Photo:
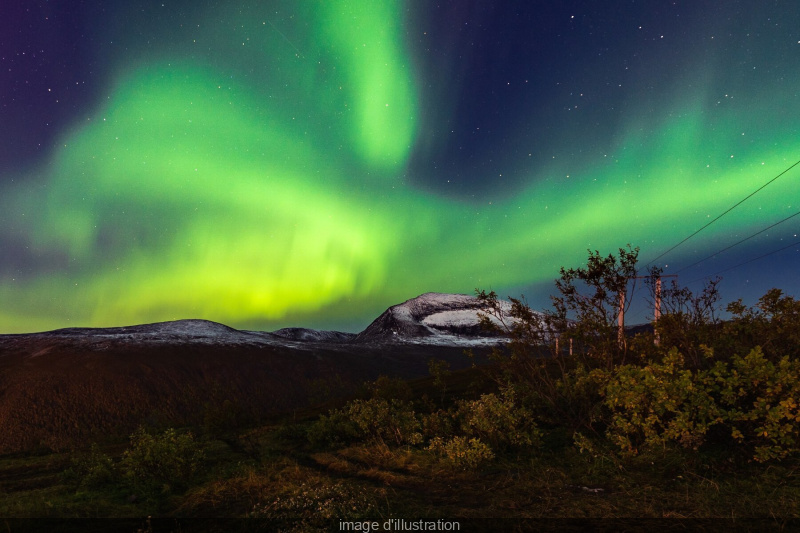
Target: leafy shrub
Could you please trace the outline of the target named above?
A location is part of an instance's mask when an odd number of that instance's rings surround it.
[[[495,293],[477,292],[485,307],[481,325],[506,334],[510,339],[505,348],[493,351],[494,377],[502,391],[514,391],[514,406],[506,406],[501,398],[485,396],[477,402],[459,404],[460,429],[468,436],[475,436],[495,447],[524,445],[526,431],[518,432],[531,417],[522,406],[532,410],[536,419],[562,426],[579,436],[576,442],[584,450],[593,445],[585,435],[604,436],[624,454],[635,454],[644,449],[670,446],[697,449],[709,442],[720,443],[757,461],[781,460],[800,451],[800,303],[777,289],[770,290],[750,309],[738,299],[726,308],[734,317],[725,323],[718,320],[719,278],[709,281],[698,295],[676,283],[661,289],[659,269],[651,268],[649,282],[655,300],[657,286],[662,313],[653,331],[629,340],[618,328],[617,321],[631,288],[629,281],[635,276],[638,248],[628,247],[615,256],[590,251],[586,267],[561,269],[556,285],[559,295],[553,298],[554,310],[535,313],[521,300],[511,299],[511,309],[500,304]],[[443,447],[444,437],[434,446]]]
[[[450,464],[456,468],[467,469],[478,469],[495,459],[495,454],[489,446],[482,442],[477,438],[470,438],[463,436],[457,436],[446,440],[440,437],[434,438],[429,445],[428,449],[434,452],[445,456]]]
[[[315,447],[333,447],[348,444],[363,437],[363,435],[358,425],[353,422],[343,410],[332,410],[326,415],[321,415],[318,420],[312,423],[308,429],[307,434],[308,441]]]
[[[748,308],[740,299],[728,305],[727,310],[733,315],[733,319],[725,324],[725,337],[728,342],[727,348],[730,352],[744,354],[756,346],[760,346],[768,359],[773,360],[785,356],[796,357],[800,356],[800,302],[789,296],[784,296],[780,289],[772,289],[759,299],[756,305]]]
[[[756,347],[744,356],[735,355],[729,364],[717,363],[705,378],[706,385],[717,394],[733,439],[752,453],[752,458],[757,461],[785,458],[800,451],[800,360],[785,356],[774,362],[768,360],[760,348]]]
[[[112,458],[101,452],[97,444],[93,443],[88,454],[83,454],[73,458],[71,467],[64,471],[64,476],[66,480],[76,483],[80,487],[89,487],[96,488],[111,483],[117,475],[114,466]]]
[[[768,360],[758,346],[745,356],[735,355],[728,361],[716,361],[710,369],[691,371],[685,368],[683,357],[673,348],[662,362],[640,367],[629,365],[618,368],[612,375],[605,389],[605,401],[613,416],[606,435],[625,453],[637,453],[639,449],[673,444],[696,449],[705,442],[710,429],[715,426],[722,430],[716,433],[728,436],[728,443],[746,452],[755,461],[780,460],[800,451],[800,404],[800,360],[784,357],[774,363]]]
[[[449,437],[453,435],[455,427],[454,413],[440,409],[421,416],[421,423],[423,436],[428,439],[432,439],[438,437]]]
[[[374,440],[383,444],[418,444],[422,441],[421,426],[410,403],[397,400],[387,400],[380,398],[374,398],[370,400],[356,400],[347,405],[345,411],[346,415],[358,426],[362,433]]]
[[[254,518],[269,519],[270,530],[301,531],[327,531],[332,520],[357,520],[375,517],[378,507],[375,497],[367,490],[356,485],[337,482],[333,484],[316,484],[304,483],[287,495],[278,497],[270,502],[256,504],[248,516]]]
[[[536,424],[531,411],[515,402],[510,391],[506,390],[502,397],[495,394],[484,394],[477,400],[459,402],[457,415],[461,421],[461,428],[467,435],[476,437],[490,445],[492,449],[517,448],[529,448],[539,443],[541,433]]]
[[[314,423],[309,430],[309,440],[314,444],[326,444],[330,445],[349,442],[358,439],[365,438],[384,445],[418,444],[422,442],[421,424],[410,403],[394,399],[373,398],[368,400],[355,400],[349,403],[341,410],[334,410]]]
[[[443,405],[447,390],[447,384],[446,380],[452,373],[450,370],[450,363],[444,360],[431,358],[428,362],[428,367],[430,375],[434,378],[433,383],[436,388],[440,390],[441,396],[440,401]]]
[[[702,382],[702,373],[693,373],[686,368],[683,356],[674,347],[661,362],[653,362],[643,367],[627,365],[618,368],[612,373],[604,391],[605,403],[611,412],[611,421],[607,431],[608,437],[625,453],[637,453],[641,447],[651,448],[673,442],[685,447],[696,449],[704,442],[709,428],[723,421],[722,413],[716,400]]]
[[[192,433],[180,433],[171,428],[160,434],[152,435],[141,426],[130,438],[130,446],[124,453],[121,465],[124,475],[136,486],[146,489],[160,488],[162,492],[168,492],[174,488],[186,485],[198,472],[204,460],[204,452],[194,438]]]

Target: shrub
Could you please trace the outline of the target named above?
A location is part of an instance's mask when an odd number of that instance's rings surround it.
[[[269,530],[282,530],[283,525],[290,527],[284,531],[328,531],[332,520],[357,520],[375,517],[378,508],[376,500],[370,492],[363,488],[350,484],[338,482],[332,484],[316,484],[304,483],[286,495],[278,497],[270,502],[256,504],[248,517],[269,519]]]
[[[635,454],[643,447],[650,448],[672,442],[688,448],[697,449],[704,441],[709,428],[723,421],[722,413],[717,402],[702,381],[703,373],[693,373],[686,368],[683,356],[673,347],[661,362],[652,362],[643,367],[627,365],[618,368],[612,373],[604,391],[605,405],[611,410],[611,418],[606,436],[624,452]]]
[[[618,368],[611,376],[604,392],[606,405],[611,410],[611,421],[606,435],[625,453],[637,453],[640,449],[673,444],[695,449],[704,444],[711,428],[716,426],[718,435],[726,436],[728,444],[747,453],[748,457],[757,461],[780,460],[800,451],[800,361],[786,357],[774,362],[768,360],[757,346],[745,356],[735,355],[728,361],[717,361],[707,370],[688,370],[680,353],[673,348],[661,363],[651,363],[643,367],[628,365]],[[707,349],[707,357],[711,359],[711,351]]]
[[[73,458],[71,467],[64,471],[65,480],[74,482],[80,487],[91,487],[96,488],[111,483],[116,476],[113,460],[107,455],[101,452],[97,444],[93,443],[88,454],[83,454]]]
[[[146,489],[160,488],[162,492],[168,492],[174,488],[185,486],[198,472],[204,459],[204,453],[191,432],[180,434],[174,429],[170,428],[161,434],[152,435],[141,426],[130,438],[130,446],[124,453],[121,465],[124,475],[136,486]]]
[[[729,364],[719,363],[712,368],[705,380],[709,388],[713,388],[719,397],[719,403],[725,411],[726,420],[730,426],[731,435],[735,442],[744,445],[755,461],[765,461],[773,459],[782,459],[800,451],[800,360],[785,356],[774,362],[768,360],[760,348],[756,347],[744,356],[735,355]]]
[[[740,299],[728,305],[727,310],[732,313],[733,319],[725,325],[725,337],[728,342],[727,350],[743,355],[756,346],[760,346],[768,359],[775,360],[783,356],[800,357],[800,302],[789,296],[784,296],[780,289],[772,289],[759,299],[756,305],[749,308],[744,305]]]
[[[385,445],[418,444],[422,442],[421,424],[410,403],[395,399],[374,398],[367,400],[355,400],[349,403],[341,410],[332,410],[328,415],[324,415],[309,428],[309,439],[312,444],[320,444],[331,445],[340,444],[363,438]]]
[[[482,442],[477,438],[470,438],[463,436],[457,436],[447,440],[437,437],[432,440],[428,448],[430,450],[441,455],[444,455],[452,466],[463,469],[477,469],[484,466],[495,458],[495,454],[489,446]]]
[[[382,444],[419,444],[422,440],[421,425],[410,403],[394,399],[389,401],[381,398],[374,398],[370,400],[356,400],[347,405],[344,412],[359,428],[362,433],[372,439]]]
[[[438,437],[449,437],[453,435],[455,426],[454,417],[454,413],[440,409],[421,416],[421,423],[423,436],[428,439],[432,439]]]
[[[476,402],[461,402],[458,413],[463,433],[479,438],[495,447],[524,445],[529,408],[538,419],[573,431],[581,448],[588,449],[593,445],[585,435],[605,437],[625,454],[635,454],[643,449],[670,446],[697,449],[710,441],[744,453],[754,461],[781,460],[800,451],[800,302],[776,289],[770,290],[750,309],[738,299],[726,308],[734,317],[725,323],[718,319],[719,277],[706,283],[699,295],[674,283],[661,288],[659,268],[651,268],[648,282],[655,300],[657,286],[662,314],[651,333],[640,334],[632,341],[619,333],[617,318],[624,313],[636,268],[639,248],[626,247],[615,256],[590,251],[586,267],[561,269],[556,285],[559,295],[553,298],[554,310],[535,313],[521,300],[511,299],[511,308],[500,303],[495,292],[477,291],[485,309],[480,324],[510,337],[504,348],[493,351],[494,377],[502,391],[514,391],[515,402],[504,404],[512,399],[485,396]]]
[[[349,417],[343,410],[332,410],[326,415],[321,415],[318,420],[312,423],[308,429],[307,433],[307,437],[312,446],[319,447],[333,447],[348,444],[358,439],[363,437],[361,430]]]
[[[506,390],[502,397],[495,394],[484,394],[477,400],[459,402],[457,415],[461,421],[461,427],[465,434],[479,438],[482,442],[486,442],[494,449],[498,450],[506,448],[528,448],[539,444],[541,434],[534,420],[532,412],[526,408],[516,403],[510,390]]]
[[[440,403],[443,405],[447,390],[447,384],[446,380],[452,373],[450,370],[450,363],[444,360],[431,358],[428,362],[428,367],[430,375],[434,378],[433,383],[441,393]]]

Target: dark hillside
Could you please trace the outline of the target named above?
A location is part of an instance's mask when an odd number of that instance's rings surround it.
[[[354,390],[362,383],[383,374],[402,377],[427,375],[427,361],[432,357],[449,360],[455,369],[468,363],[462,348],[419,345],[382,345],[308,344],[298,347],[261,345],[257,346],[218,345],[191,343],[162,345],[126,343],[83,346],[82,342],[36,336],[15,336],[12,348],[0,338],[0,454],[43,446],[57,449],[111,435],[126,435],[142,422],[160,425],[178,425],[201,422],[206,411],[217,409],[226,401],[244,416],[255,419],[287,411],[313,401],[327,382],[335,382],[338,394]]]

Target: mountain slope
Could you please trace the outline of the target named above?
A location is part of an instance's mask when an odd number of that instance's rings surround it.
[[[435,343],[496,344],[501,340],[482,330],[479,323],[479,313],[484,307],[484,303],[476,297],[467,295],[435,293],[430,292],[391,307],[383,313],[355,338],[355,342],[381,341]],[[510,309],[510,303],[503,302],[505,309]]]
[[[359,335],[289,327],[272,333],[238,330],[208,320],[188,320],[112,328],[70,328],[34,334],[0,335],[0,454],[43,446],[54,449],[84,444],[104,437],[129,435],[140,423],[177,426],[202,424],[204,419],[232,408],[246,418],[255,419],[286,413],[301,406],[350,393],[366,381],[383,375],[407,378],[426,376],[430,358],[447,360],[455,370],[471,363],[464,355],[464,346],[474,347],[479,358],[502,339],[481,336],[477,323],[479,303],[475,297],[429,293],[390,308]]]

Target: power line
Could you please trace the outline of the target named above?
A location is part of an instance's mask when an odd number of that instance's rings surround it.
[[[651,261],[647,263],[649,265],[666,255],[692,238],[744,202],[769,185],[788,172],[800,163],[800,160],[799,160],[793,164],[738,202],[699,229],[670,248]]]
[[[710,275],[695,279],[687,283],[687,285],[699,281],[710,278],[729,271],[740,267],[750,263],[764,258],[789,248],[796,246],[800,243],[794,242],[788,245],[772,251],[757,257],[738,264],[732,267],[722,270]]]
[[[675,272],[677,274],[686,270],[736,246],[759,235],[780,224],[796,216],[800,215],[800,211],[795,213],[763,229],[735,243],[691,264]]]

